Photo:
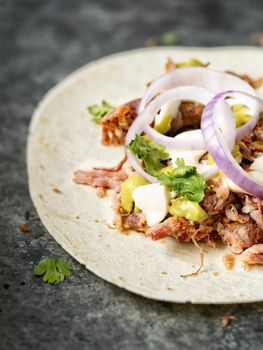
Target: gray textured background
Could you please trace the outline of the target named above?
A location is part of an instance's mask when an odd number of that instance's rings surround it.
[[[160,36],[163,32],[174,31],[178,32],[180,45],[201,45],[205,46],[251,44],[251,34],[263,31],[263,4],[262,0],[246,1],[189,1],[177,0],[147,1],[67,0],[63,1],[49,0],[0,0],[0,41],[1,45],[0,104],[0,197],[0,350],[19,349],[194,349],[262,349],[263,304],[232,305],[226,306],[201,306],[170,304],[147,300],[124,291],[101,280],[78,264],[60,248],[43,227],[33,207],[28,194],[25,164],[25,151],[27,127],[33,110],[45,92],[67,74],[87,62],[111,53],[143,46],[146,39],[151,36]],[[34,266],[45,255],[66,259],[73,264],[74,276],[60,285],[53,286],[45,284],[31,274]],[[229,328],[221,329],[221,317],[227,314],[234,314],[236,319]],[[19,224],[28,223],[33,232],[23,235],[19,230]]]

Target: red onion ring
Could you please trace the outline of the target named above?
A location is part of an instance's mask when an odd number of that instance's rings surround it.
[[[166,90],[179,86],[192,85],[206,88],[216,93],[218,93],[229,90],[234,90],[247,92],[248,94],[256,96],[256,92],[248,83],[236,76],[225,72],[215,70],[205,67],[185,67],[183,68],[178,68],[173,71],[166,73],[152,82],[146,91],[140,103],[138,111],[140,113],[144,110],[147,104],[156,96]],[[258,113],[258,106],[256,102],[254,106],[255,111],[251,110],[253,115]]]
[[[248,173],[238,164],[232,155],[231,151],[227,145],[223,134],[215,126],[217,113],[216,112],[218,106],[225,98],[232,97],[239,95],[246,96],[259,104],[263,105],[263,100],[259,98],[240,91],[227,91],[216,95],[206,106],[202,114],[201,125],[202,132],[206,148],[211,155],[216,164],[220,170],[225,175],[244,191],[254,196],[263,198],[263,184],[250,177]],[[234,115],[232,110],[228,117],[234,119]]]
[[[184,68],[180,68],[165,74],[152,82],[142,99],[139,106],[139,114],[143,111],[146,105],[159,93],[168,89],[178,86],[192,85],[199,86],[206,88],[217,93],[231,89],[232,90],[244,91],[252,95],[256,96],[256,92],[248,83],[237,77],[228,73],[218,71],[207,68],[199,67],[188,67]],[[185,137],[189,138],[190,134],[182,134],[178,135],[173,138],[160,134],[150,126],[147,123],[144,128],[144,132],[152,139],[156,142],[163,145],[186,150],[198,150],[204,148],[204,142],[201,134],[201,130],[194,135],[190,135],[194,138],[194,142],[185,143]],[[257,102],[249,99],[247,104],[250,106],[252,117],[246,124],[237,129],[237,138],[241,138],[251,132],[254,128],[256,124],[259,111],[259,107]],[[229,133],[227,126],[224,131],[226,131],[225,136]],[[232,135],[229,135],[228,139],[232,139]],[[204,105],[209,101],[205,101]],[[191,95],[189,100],[192,100]],[[221,124],[221,129],[224,127]]]
[[[129,129],[125,141],[126,149],[128,160],[131,166],[139,173],[151,182],[159,182],[156,178],[146,173],[143,169],[138,159],[132,153],[127,147],[127,146],[134,138],[136,134],[140,134],[144,129],[145,125],[149,125],[152,121],[154,117],[161,107],[165,104],[173,100],[180,99],[188,99],[196,100],[204,104],[205,104],[209,101],[214,97],[214,93],[202,87],[198,86],[181,86],[167,91],[158,96],[153,100],[149,103],[142,113],[137,117]],[[235,140],[236,132],[234,121],[230,118],[227,122],[229,122],[225,125],[229,128],[228,139],[229,146],[232,148]],[[220,105],[220,106],[231,112],[230,108],[224,100]],[[170,146],[167,142],[164,146]],[[228,126],[230,121],[233,125]],[[218,171],[216,168],[214,172]],[[227,113],[223,113],[224,116]]]
[[[172,138],[173,137],[166,136],[158,132],[147,124],[146,124],[142,130],[154,141],[166,147],[170,147],[177,148],[181,150],[205,150],[206,148],[202,135],[201,129],[188,131],[179,134]],[[220,111],[217,113],[221,114],[221,118],[217,119],[218,125],[222,132],[225,136],[228,146],[232,150],[234,146],[236,133],[235,120],[226,118],[224,116],[228,116],[231,110],[227,103],[222,103],[224,104],[220,104]],[[208,103],[215,94],[211,92],[210,93],[211,98],[210,99],[209,94],[200,96],[193,95],[186,100],[194,100],[205,105]],[[152,120],[155,118],[153,116]]]

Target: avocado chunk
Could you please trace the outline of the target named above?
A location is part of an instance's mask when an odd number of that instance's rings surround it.
[[[121,206],[124,211],[128,213],[132,212],[133,206],[133,201],[132,194],[133,192],[136,188],[149,183],[143,176],[137,173],[128,178],[122,183],[121,188]]]
[[[178,113],[181,102],[182,101],[177,100],[175,101],[169,102],[162,106],[161,110],[158,112],[160,113],[156,115],[154,122],[154,129],[160,133],[163,134],[167,133],[170,129],[172,120]]]
[[[155,124],[154,127],[155,130],[162,134],[164,134],[169,131],[171,123],[171,121],[173,117],[171,114],[168,114],[164,116],[160,122]]]
[[[207,66],[207,64],[205,64],[198,60],[194,58],[193,58],[189,59],[189,60],[185,62],[182,62],[175,64],[176,69],[177,68],[185,67],[196,66]]]
[[[204,209],[196,202],[193,202],[185,198],[181,197],[180,197],[171,201],[171,205],[169,206],[168,211],[171,215],[176,216],[183,217],[187,219],[188,220],[194,221],[201,222],[208,218],[208,216]]]
[[[245,105],[239,104],[235,104],[237,105],[232,105],[231,108],[234,114],[236,125],[236,127],[239,127],[248,122],[252,117],[252,116],[246,113],[248,111],[248,107]]]

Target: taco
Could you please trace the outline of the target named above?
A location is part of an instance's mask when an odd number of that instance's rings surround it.
[[[138,50],[114,55],[87,65],[71,75],[50,91],[35,111],[30,128],[28,144],[28,169],[30,193],[40,217],[49,232],[71,255],[100,277],[121,287],[150,298],[175,302],[214,303],[241,302],[262,300],[260,289],[263,258],[263,220],[262,216],[263,184],[263,122],[261,118],[262,102],[259,98],[263,72],[261,64],[263,53],[261,49],[177,49],[156,48]]]

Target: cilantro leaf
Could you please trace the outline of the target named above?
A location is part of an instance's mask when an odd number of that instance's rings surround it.
[[[42,260],[41,260],[34,270],[34,275],[38,276],[43,275],[43,281],[51,284],[55,283],[59,283],[64,281],[65,277],[70,277],[72,274],[71,269],[72,271],[72,269],[71,265],[61,260],[54,259],[49,257],[46,257]]]
[[[139,159],[143,161],[145,166],[146,172],[151,175],[156,176],[159,172],[165,165],[161,162],[170,158],[170,155],[165,151],[165,147],[162,146],[143,136],[136,134],[135,138],[131,141],[128,145],[129,150],[136,155]]]
[[[182,158],[181,159],[177,158],[176,163],[177,167],[172,172],[165,174],[161,174],[157,177],[160,180],[161,184],[167,186],[170,190],[175,192],[177,196],[182,196],[194,202],[200,202],[204,197],[204,192],[207,187],[207,185],[203,177],[197,172],[196,167],[192,166],[187,166]]]
[[[175,45],[178,41],[178,34],[174,32],[168,32],[164,33],[161,37],[161,41],[160,39],[162,45],[166,45],[170,46],[171,45]]]
[[[97,124],[100,124],[101,119],[108,113],[112,111],[113,110],[113,106],[111,104],[104,100],[102,100],[101,105],[96,104],[88,106],[87,108],[89,112],[93,117],[92,116],[92,121]]]

